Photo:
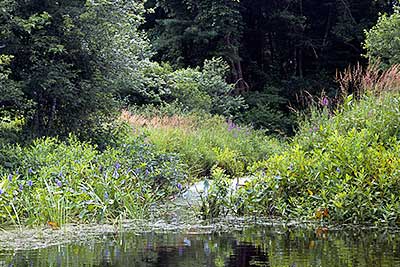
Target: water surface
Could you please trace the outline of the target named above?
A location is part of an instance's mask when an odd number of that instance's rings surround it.
[[[237,230],[219,232],[199,233],[191,231],[158,233],[152,232],[140,234],[130,233],[121,233],[107,234],[91,240],[30,250],[8,250],[0,251],[0,266],[97,266],[113,266],[117,267],[138,266],[148,267],[157,266],[214,266],[218,267],[227,266],[237,267],[242,266],[297,267],[306,266],[349,267],[374,266],[379,267],[400,266],[400,233],[385,230],[329,229],[308,229],[268,225],[270,226],[252,226]]]

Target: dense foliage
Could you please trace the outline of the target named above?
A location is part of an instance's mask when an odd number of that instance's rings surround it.
[[[63,1],[41,0],[0,0],[0,222],[19,224],[38,224],[48,221],[58,223],[77,221],[91,222],[120,218],[144,217],[151,205],[175,195],[196,180],[203,179],[213,181],[201,207],[202,217],[217,217],[227,211],[239,214],[254,214],[346,222],[380,222],[399,224],[399,119],[400,55],[398,1],[369,0],[343,1],[289,0],[281,1],[227,0],[119,0]],[[244,178],[252,180],[235,195],[231,189],[232,178]],[[358,67],[337,72],[359,61]],[[295,114],[290,111],[302,109],[308,111]],[[297,133],[288,141],[285,137]]]
[[[154,13],[147,15],[147,21],[143,28],[149,31],[152,42],[157,51],[155,59],[168,62],[179,67],[194,66],[213,56],[221,56],[230,64],[229,80],[234,83],[237,94],[245,94],[250,110],[243,114],[242,121],[259,127],[289,131],[295,122],[289,116],[288,103],[300,109],[297,96],[305,90],[314,94],[324,90],[330,95],[336,95],[338,87],[334,82],[335,72],[359,61],[366,61],[361,57],[365,29],[371,28],[377,21],[379,12],[391,12],[392,4],[398,2],[375,0],[340,1],[296,0],[276,1],[232,0],[226,1],[204,0],[149,0],[146,6],[155,8]]]
[[[1,1],[1,41],[2,67],[1,86],[1,113],[8,116],[23,115],[26,119],[30,133],[37,135],[68,132],[95,125],[99,114],[109,114],[115,105],[113,95],[121,84],[120,80],[137,68],[141,57],[145,57],[146,43],[137,28],[142,19],[138,16],[143,12],[142,2],[115,1],[111,3],[102,0],[89,2],[79,1],[8,1]]]
[[[395,13],[390,16],[385,14],[381,16],[376,26],[374,26],[371,30],[366,32],[365,48],[367,51],[367,55],[369,59],[372,64],[379,64],[382,68],[386,69],[395,64],[400,64],[400,38],[399,40],[400,32],[400,9],[396,9]]]
[[[145,136],[141,135],[136,137],[132,136],[125,136],[123,143],[118,143],[115,148],[109,147],[101,152],[94,146],[87,143],[78,141],[75,136],[70,136],[64,143],[54,138],[44,138],[36,140],[32,145],[26,147],[14,146],[5,146],[0,151],[0,222],[5,223],[38,225],[49,221],[61,224],[74,221],[97,222],[118,218],[123,219],[143,217],[148,213],[149,207],[158,201],[167,197],[179,191],[177,185],[187,178],[178,157],[173,154],[161,153],[145,141]]]
[[[400,122],[399,103],[400,99],[398,93],[382,95],[381,97],[366,96],[359,102],[353,101],[351,95],[347,98],[343,106],[332,115],[327,108],[313,111],[312,117],[302,124],[301,129],[285,152],[274,156],[265,161],[254,165],[258,177],[244,189],[239,196],[243,201],[243,209],[271,216],[280,216],[325,219],[343,223],[380,222],[394,225],[398,224],[400,216],[399,212],[400,198],[399,176],[400,162],[398,156],[400,145],[399,140],[400,134],[398,126]],[[325,216],[320,215],[322,211],[330,214]]]

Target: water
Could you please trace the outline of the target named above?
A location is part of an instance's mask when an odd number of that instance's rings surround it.
[[[400,233],[376,229],[372,230],[343,229],[331,230],[321,229],[317,230],[277,226],[254,226],[236,230],[221,232],[198,233],[190,231],[179,233],[172,232],[136,234],[132,233],[110,234],[78,243],[67,244],[32,250],[0,251],[0,266],[16,266],[20,267],[29,266],[112,266],[116,267],[137,266],[143,267],[162,266],[181,267],[192,266],[238,267],[245,266],[296,267],[306,266],[347,267],[375,266],[379,267],[400,266]]]

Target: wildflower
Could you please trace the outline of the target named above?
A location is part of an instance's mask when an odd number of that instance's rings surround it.
[[[29,174],[32,174],[33,172],[32,168],[29,168],[28,171]]]
[[[109,198],[109,196],[107,192],[104,193],[104,198],[107,199]]]
[[[4,192],[1,188],[0,190],[0,194],[1,196]]]
[[[8,179],[11,183],[12,182],[13,176],[14,175],[10,174],[8,175]]]
[[[115,164],[115,169],[118,170],[121,166],[118,162]]]
[[[232,120],[228,119],[227,123],[228,125],[228,131],[231,131],[236,128],[236,126]]]
[[[323,107],[327,107],[329,105],[329,101],[327,97],[323,97],[321,100],[321,104]]]
[[[177,183],[177,188],[180,190],[182,190],[182,184],[181,183]]]
[[[149,176],[149,172],[150,173],[148,169],[146,169],[145,172],[146,177],[148,174]]]
[[[63,177],[63,174],[61,170],[58,175],[59,177]]]
[[[19,184],[19,191],[23,191],[23,184]]]
[[[113,174],[114,179],[115,178],[118,178],[119,176],[119,174],[117,170],[115,170]]]
[[[32,180],[28,180],[27,184],[30,188],[33,184]]]
[[[55,181],[58,187],[62,187],[62,183],[59,179],[55,179]]]
[[[340,174],[341,172],[340,168],[338,166],[336,169],[336,172]]]

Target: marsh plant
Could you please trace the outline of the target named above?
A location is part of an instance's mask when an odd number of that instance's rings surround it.
[[[117,218],[140,218],[146,216],[149,207],[157,201],[178,192],[176,184],[187,177],[177,155],[157,152],[153,146],[145,141],[145,136],[129,137],[114,147],[108,147],[103,151],[98,150],[96,146],[80,141],[72,135],[65,141],[61,141],[56,138],[44,138],[38,139],[29,146],[22,147],[18,145],[3,146],[0,151],[1,158],[0,177],[0,221],[4,223],[38,225],[49,221],[61,224],[68,222],[98,222],[110,220]]]
[[[257,177],[240,192],[246,203],[245,208],[247,212],[255,212],[263,215],[295,218],[322,219],[340,223],[360,223],[371,222],[398,225],[400,220],[400,182],[400,162],[399,158],[400,146],[399,140],[400,134],[400,94],[392,87],[390,91],[377,94],[367,87],[358,101],[352,94],[345,96],[342,104],[332,111],[328,106],[313,107],[309,118],[301,122],[300,129],[288,148],[283,152],[253,165],[253,170]],[[320,216],[322,210],[327,216]]]

